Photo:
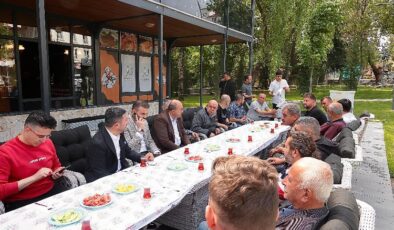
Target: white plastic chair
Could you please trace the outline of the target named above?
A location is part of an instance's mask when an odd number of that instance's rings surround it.
[[[373,207],[365,202],[364,202],[360,200],[356,200],[359,208],[360,213],[359,230],[374,230],[375,228],[375,221],[376,213]]]

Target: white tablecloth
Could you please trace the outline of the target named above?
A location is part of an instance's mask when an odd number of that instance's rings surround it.
[[[274,134],[270,133],[270,128],[259,130],[260,125],[268,121],[261,121],[238,128],[208,139],[187,146],[190,150],[190,155],[199,155],[203,157],[205,171],[200,173],[197,169],[198,163],[184,161],[184,147],[158,157],[155,160],[156,165],[150,165],[146,168],[132,167],[90,183],[48,198],[39,202],[53,208],[51,209],[35,204],[31,204],[0,216],[0,225],[2,230],[31,229],[54,229],[55,227],[48,224],[48,219],[51,213],[67,208],[80,207],[81,199],[96,194],[110,193],[113,203],[100,209],[94,210],[85,209],[86,217],[90,219],[92,229],[139,229],[157,218],[175,206],[192,190],[194,186],[209,179],[211,174],[211,165],[214,159],[220,156],[227,156],[228,147],[232,147],[234,154],[245,155],[253,155],[266,147],[278,138],[280,134],[288,130],[289,126],[280,126],[276,129]],[[136,192],[126,195],[119,195],[111,192],[114,185],[129,182],[139,185],[140,189]],[[171,171],[167,169],[168,165],[177,161],[186,163],[189,168],[183,171]],[[142,198],[144,187],[151,187],[152,199],[147,201]],[[210,144],[216,144],[221,146],[220,151],[208,152],[203,148]],[[81,229],[81,222],[61,228],[64,229]],[[240,143],[230,143],[225,141],[230,138],[240,138]],[[254,142],[247,142],[248,135],[252,136]],[[270,122],[270,127],[274,126],[274,122]]]

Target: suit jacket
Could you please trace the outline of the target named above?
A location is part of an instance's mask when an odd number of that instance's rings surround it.
[[[85,175],[88,182],[90,182],[105,176],[110,175],[116,172],[118,167],[118,161],[114,144],[109,134],[104,125],[100,124],[98,132],[94,136],[87,152],[88,169]],[[126,159],[127,158],[131,160],[136,162],[140,162],[140,154],[132,150],[128,145],[123,134],[121,134],[119,143],[120,145],[120,157],[121,169],[124,169],[130,166]]]
[[[155,136],[155,141],[157,145],[162,151],[162,153],[166,153],[173,150],[177,149],[178,147],[175,143],[175,137],[174,132],[170,118],[170,117],[167,111],[164,111],[158,115],[154,121],[153,128],[155,133],[154,138]],[[181,118],[178,118],[177,121],[178,129],[181,140],[181,145],[186,145],[190,143],[190,141],[187,136],[184,128],[183,123]]]
[[[141,138],[136,135],[137,131],[137,127],[133,119],[130,119],[126,129],[124,133],[126,140],[131,149],[133,149],[138,152],[140,151],[141,147]],[[144,124],[143,133],[142,133],[147,150],[155,154],[160,151],[158,147],[156,145],[150,133],[148,122],[144,119]]]

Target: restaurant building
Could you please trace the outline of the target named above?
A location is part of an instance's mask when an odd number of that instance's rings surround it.
[[[174,47],[198,46],[220,44],[226,49],[228,43],[247,42],[253,47],[253,22],[254,0],[244,6],[243,1],[221,0],[105,0],[101,1],[87,0],[0,0],[0,143],[13,137],[22,129],[23,123],[28,113],[35,110],[50,112],[59,122],[58,130],[62,128],[62,120],[100,115],[110,106],[119,106],[129,110],[130,103],[138,99],[149,101],[151,105],[150,114],[158,113],[163,98],[171,95],[171,62],[169,57]],[[225,51],[223,68],[225,70]],[[250,47],[250,57],[253,51]]]

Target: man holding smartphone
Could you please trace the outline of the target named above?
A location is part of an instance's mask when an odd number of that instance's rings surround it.
[[[64,167],[62,167],[56,153],[54,145],[49,138],[52,131],[56,126],[57,122],[53,117],[42,112],[33,112],[27,118],[24,125],[24,128],[20,134],[6,143],[0,146],[0,199],[5,205],[6,212],[10,211],[53,195],[64,191],[68,189],[63,182],[63,173]]]
[[[143,156],[147,156],[147,160],[153,160],[153,155],[157,156],[161,154],[160,150],[156,145],[151,135],[148,123],[146,119],[148,115],[149,109],[149,103],[139,100],[133,103],[131,113],[131,118],[128,123],[128,124],[124,133],[127,142],[131,149],[135,150]]]

